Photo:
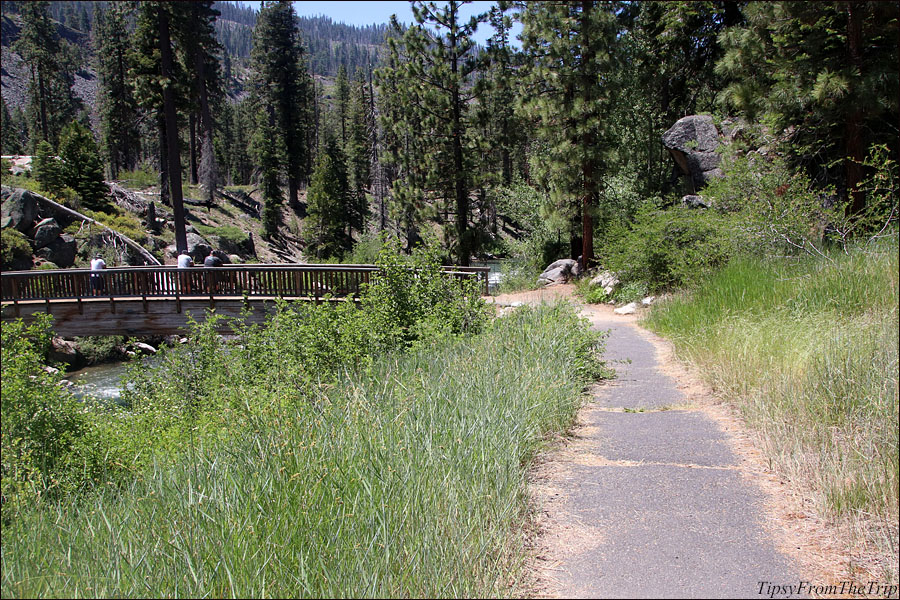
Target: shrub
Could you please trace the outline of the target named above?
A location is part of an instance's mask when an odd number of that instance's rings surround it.
[[[100,363],[120,356],[119,350],[125,343],[125,338],[122,336],[86,336],[84,337],[76,337],[75,340],[80,351],[89,365]]]
[[[804,174],[792,171],[782,158],[766,159],[755,154],[727,156],[722,160],[724,177],[712,180],[703,192],[717,211],[731,213],[737,216],[731,222],[736,235],[732,237],[744,252],[760,255],[780,255],[800,252],[817,253],[826,225],[839,219],[844,211],[843,204],[835,202],[830,208],[825,208],[826,198],[835,196],[833,190],[816,190]]]
[[[679,287],[700,281],[705,275],[727,263],[734,253],[733,231],[730,217],[711,211],[703,211],[679,207],[663,210],[648,206],[638,210],[634,224],[612,228],[609,243],[604,247],[602,263],[617,273],[624,286],[630,282],[645,282],[650,291]]]
[[[43,496],[57,497],[59,493],[75,489],[80,482],[73,471],[77,472],[78,461],[75,456],[75,444],[88,428],[87,417],[80,409],[80,405],[67,391],[58,385],[60,376],[44,369],[44,360],[52,334],[49,315],[36,314],[34,323],[26,326],[21,320],[2,323],[2,424],[2,498],[3,522],[23,503],[28,504]]]
[[[32,260],[32,248],[25,235],[14,229],[7,227],[0,230],[0,255],[2,255],[2,270],[21,270],[30,268]]]
[[[604,303],[609,299],[603,287],[591,285],[589,277],[584,277],[576,281],[575,286],[575,294],[581,297],[586,303],[595,304]]]

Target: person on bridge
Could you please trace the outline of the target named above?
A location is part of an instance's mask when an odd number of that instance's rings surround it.
[[[90,285],[93,295],[97,296],[101,295],[105,288],[105,281],[103,275],[99,272],[106,268],[106,264],[101,255],[98,253],[91,262],[91,266]]]
[[[179,255],[177,261],[177,265],[179,269],[188,269],[194,266],[193,261],[187,250],[183,250]],[[181,273],[182,293],[191,293],[191,276],[189,272]]]
[[[219,257],[215,255],[212,249],[209,254],[204,261],[204,268],[214,268],[223,266],[223,262]],[[217,274],[210,272],[206,274],[209,287],[209,294],[215,294],[218,290]]]

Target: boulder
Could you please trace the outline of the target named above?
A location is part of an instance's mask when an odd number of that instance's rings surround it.
[[[74,265],[76,256],[77,245],[74,237],[68,234],[62,234],[52,242],[46,246],[36,251],[36,255],[56,264],[60,268],[68,268]]]
[[[187,246],[188,252],[191,256],[195,264],[202,264],[203,260],[208,256],[212,248],[208,241],[196,233],[187,233],[186,237],[187,241]]]
[[[38,212],[36,195],[30,191],[23,189],[16,189],[2,202],[2,215],[3,227],[13,227],[23,233],[28,233],[32,228]]]
[[[537,286],[545,286],[568,282],[574,275],[573,271],[579,263],[572,259],[561,259],[552,263],[542,272],[537,281]]]
[[[681,198],[682,205],[688,208],[709,208],[709,204],[705,201],[703,197],[699,195],[686,195]]]
[[[210,235],[209,240],[213,247],[220,249],[226,255],[237,255],[247,257],[255,255],[255,247],[252,236],[253,235],[249,234],[242,239],[236,240],[226,236]]]
[[[641,304],[644,306],[649,306],[655,301],[656,297],[654,296],[647,296],[641,300]]]
[[[681,174],[687,178],[691,190],[695,192],[700,189],[713,178],[722,176],[722,172],[719,168],[721,157],[716,151],[720,144],[719,132],[709,115],[691,115],[678,120],[662,137],[662,142],[673,157]]]
[[[40,221],[34,228],[31,233],[34,243],[34,248],[39,249],[47,246],[57,239],[62,232],[62,229],[54,218],[47,218]]]
[[[615,288],[619,284],[619,280],[616,274],[610,271],[606,270],[600,273],[590,281],[590,286],[597,286],[602,288],[607,296],[611,296]]]
[[[204,260],[209,254],[212,248],[208,241],[196,233],[192,232],[186,232],[187,250],[195,264],[202,264]],[[176,245],[173,244],[166,247],[166,252],[173,257],[177,257],[178,253]]]
[[[133,342],[133,346],[135,350],[147,354],[156,354],[158,350],[149,344],[142,342]]]
[[[60,337],[53,337],[51,341],[48,357],[52,362],[62,363],[72,367],[77,368],[84,364],[84,357],[77,347],[76,342],[66,340]]]
[[[632,302],[621,307],[614,309],[614,314],[625,315],[632,314],[636,312],[637,307],[636,303]]]

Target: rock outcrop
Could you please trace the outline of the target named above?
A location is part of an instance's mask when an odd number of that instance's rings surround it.
[[[720,134],[710,115],[691,115],[678,120],[662,137],[662,142],[673,157],[679,170],[688,182],[689,191],[694,195],[713,178],[723,176],[719,165],[722,157],[715,151],[721,145]]]
[[[537,281],[537,286],[545,286],[568,282],[571,279],[580,275],[581,269],[578,261],[571,259],[561,259],[552,263],[542,272]]]

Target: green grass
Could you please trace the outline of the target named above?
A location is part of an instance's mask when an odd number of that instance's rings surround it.
[[[140,190],[159,185],[159,174],[151,171],[146,167],[140,169],[136,169],[131,171],[119,171],[118,182],[125,187],[131,189]]]
[[[681,356],[696,364],[720,396],[739,406],[746,420],[755,430],[773,465],[813,499],[819,512],[828,519],[851,525],[880,554],[883,576],[896,581],[898,526],[898,263],[897,240],[868,249],[830,256],[832,260],[805,258],[789,262],[737,260],[693,291],[657,306],[645,322],[651,328],[673,340]]]
[[[220,435],[201,435],[173,459],[157,459],[126,487],[108,486],[71,503],[26,505],[3,530],[2,584],[4,596],[129,597],[181,596],[194,597],[463,597],[510,596],[520,578],[524,551],[525,469],[545,435],[566,429],[580,404],[583,385],[596,375],[596,337],[588,333],[570,306],[536,309],[522,308],[495,322],[486,333],[375,360],[369,368],[347,373],[312,397],[299,402],[284,395],[284,388],[246,387],[245,381],[227,381],[236,402],[220,412]]]

